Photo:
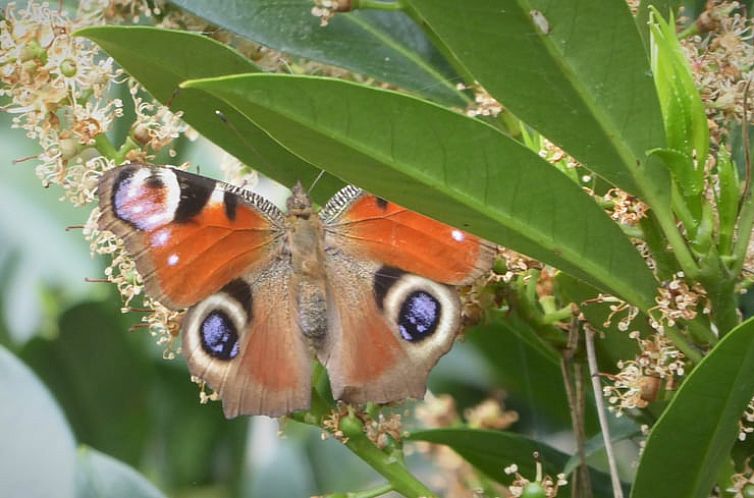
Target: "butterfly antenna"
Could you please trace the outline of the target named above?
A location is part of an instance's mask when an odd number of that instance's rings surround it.
[[[171,95],[165,105],[167,108],[172,109],[172,106],[175,98],[179,95],[181,90],[180,87],[176,87],[173,91]]]
[[[225,115],[222,111],[218,110],[214,110],[215,114],[224,124],[228,126],[239,139],[245,145],[250,148],[255,155],[263,160],[267,160],[264,156],[236,127]]]
[[[325,170],[320,170],[319,174],[317,176],[312,183],[307,192],[310,195],[316,185],[323,176],[325,174]]]

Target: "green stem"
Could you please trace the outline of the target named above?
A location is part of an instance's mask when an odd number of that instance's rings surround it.
[[[677,36],[679,40],[681,40],[691,36],[693,36],[699,33],[699,32],[696,20],[688,26],[681,31]]]
[[[127,155],[131,150],[135,150],[141,148],[129,135],[126,139],[120,148],[117,153],[116,164],[122,164],[126,159]]]
[[[378,448],[363,434],[349,437],[345,445],[360,458],[367,463],[391,483],[391,488],[409,498],[430,497],[437,496],[410,473],[400,459],[385,453]]]
[[[639,226],[635,226],[619,223],[618,225],[625,235],[629,237],[641,240],[644,240],[644,233]]]
[[[403,9],[403,5],[399,2],[385,2],[377,0],[352,0],[352,9],[370,9],[388,11],[397,11]]]
[[[392,485],[388,484],[374,489],[360,492],[348,493],[347,496],[349,498],[373,498],[381,496],[390,492],[394,490]]]
[[[687,329],[690,335],[699,343],[711,345],[717,342],[718,338],[712,331],[709,326],[702,321],[698,316],[696,319],[686,322]]]
[[[663,209],[655,209],[655,216],[659,224],[661,229],[674,252],[678,262],[686,276],[692,280],[697,280],[700,270],[677,226],[671,212]]]
[[[738,224],[738,232],[733,251],[734,257],[734,264],[731,272],[734,277],[741,273],[745,260],[754,222],[754,202],[751,195],[745,201],[742,206]]]
[[[555,312],[551,313],[544,314],[542,320],[547,324],[551,324],[563,321],[569,318],[573,315],[573,310],[569,307],[565,307]]]
[[[119,154],[112,143],[109,139],[104,133],[100,133],[95,137],[94,142],[94,146],[97,151],[105,157],[114,161],[118,164],[117,159]]]
[[[690,343],[684,335],[676,327],[665,327],[665,334],[673,343],[692,363],[697,364],[702,360],[702,356],[698,349]]]

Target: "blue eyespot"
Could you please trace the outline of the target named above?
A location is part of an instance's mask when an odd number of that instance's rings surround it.
[[[403,303],[398,316],[398,323],[401,336],[406,340],[412,342],[420,341],[428,337],[434,333],[438,325],[441,312],[441,305],[436,298],[424,291],[415,291],[409,295]]]
[[[201,341],[202,347],[206,353],[220,360],[229,360],[237,356],[239,351],[238,338],[238,334],[231,320],[224,312],[214,310],[205,318],[200,327]]]

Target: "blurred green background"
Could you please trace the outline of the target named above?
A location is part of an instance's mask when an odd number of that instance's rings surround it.
[[[293,497],[369,488],[385,481],[334,439],[322,441],[320,430],[291,421],[284,422],[284,436],[278,435],[279,423],[266,417],[225,420],[219,403],[200,404],[198,387],[192,383],[182,358],[163,360],[163,348],[145,330],[128,331],[141,318],[135,314],[121,314],[121,301],[113,285],[84,282],[86,277],[102,278],[105,260],[92,256],[80,230],[66,230],[67,226],[84,224],[91,208],[76,208],[59,200],[61,193],[57,187],[43,188],[35,175],[36,160],[13,161],[39,153],[38,145],[10,125],[10,115],[0,113],[0,347],[0,395],[3,399],[0,414],[0,437],[8,443],[0,453],[0,496],[145,496],[159,496],[159,491],[173,497]],[[487,359],[469,342],[458,344],[433,372],[430,387],[434,392],[453,392],[461,408],[480,402],[499,382]],[[179,140],[173,165],[189,160],[206,175],[220,178],[218,165],[223,152],[201,138],[194,142]],[[430,481],[437,468],[419,454],[410,457],[420,477]],[[258,188],[281,204],[285,190],[263,178]],[[142,482],[139,492],[130,487],[141,479],[104,454],[132,467],[152,483]],[[115,475],[129,483],[116,490],[104,491]],[[538,432],[551,423],[535,418],[528,430]],[[565,421],[555,417],[554,427],[566,428]],[[75,473],[77,484],[69,489],[71,471]],[[76,446],[80,446],[77,465],[72,463]],[[126,130],[114,129],[115,142]],[[498,351],[484,347],[494,357]],[[495,349],[506,346],[495,340]],[[521,408],[532,400],[521,399]]]

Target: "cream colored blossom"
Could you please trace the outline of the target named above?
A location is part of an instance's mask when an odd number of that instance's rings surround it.
[[[535,452],[534,457],[536,461],[536,474],[533,481],[523,476],[518,470],[518,466],[514,463],[504,468],[505,474],[514,476],[514,480],[508,488],[512,497],[517,498],[522,496],[525,491],[532,486],[536,486],[544,493],[547,498],[553,498],[557,497],[559,488],[568,484],[564,474],[559,474],[554,478],[548,475],[543,475],[543,470],[539,454]]]
[[[640,351],[639,355],[631,360],[619,361],[617,367],[621,370],[616,374],[603,374],[611,383],[603,387],[603,393],[610,404],[610,410],[621,416],[625,410],[639,409],[644,408],[655,399],[660,389],[674,389],[679,379],[685,372],[685,357],[672,343],[668,338],[661,334],[656,333],[645,339],[641,338],[637,330],[628,335],[636,341]]]
[[[659,312],[659,317],[654,313],[649,313],[652,317],[651,324],[658,332],[663,332],[665,326],[674,326],[678,320],[694,320],[700,310],[703,314],[709,314],[711,310],[705,289],[697,282],[690,283],[686,281],[683,273],[679,272],[670,280],[663,283],[662,287],[658,288],[658,294],[655,299],[656,305],[649,312]]]

